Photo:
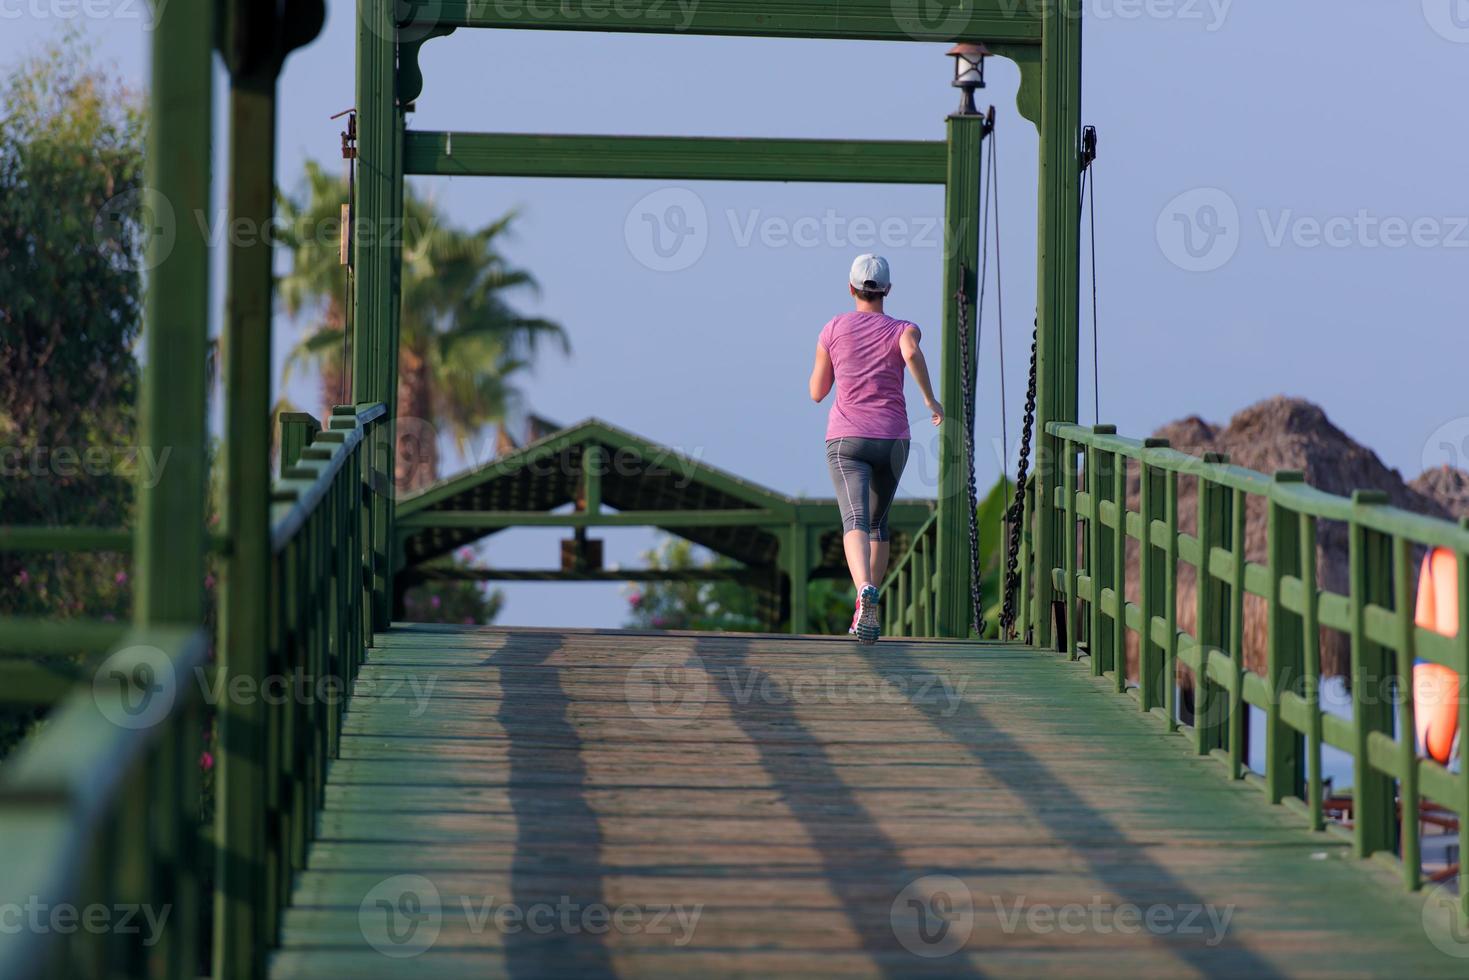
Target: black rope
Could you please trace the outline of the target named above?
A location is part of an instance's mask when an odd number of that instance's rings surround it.
[[[1083,133],[1082,180],[1082,196],[1089,213],[1090,235],[1090,254],[1093,330],[1094,423],[1100,424],[1098,313],[1098,289],[1096,248],[1095,181],[1094,163],[1097,157],[1097,132],[1094,126],[1086,126]]]

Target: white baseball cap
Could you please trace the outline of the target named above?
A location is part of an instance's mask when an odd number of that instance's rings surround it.
[[[857,257],[852,264],[848,282],[854,289],[880,292],[885,295],[891,290],[891,282],[889,265],[886,259],[874,254],[864,254]]]

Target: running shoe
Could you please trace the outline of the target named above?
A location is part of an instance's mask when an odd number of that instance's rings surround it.
[[[879,614],[880,593],[875,586],[869,585],[862,588],[859,594],[855,631],[860,644],[869,645],[876,642],[880,635]]]

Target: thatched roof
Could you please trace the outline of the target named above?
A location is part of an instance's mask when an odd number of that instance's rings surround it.
[[[1383,490],[1395,506],[1443,518],[1451,512],[1439,494],[1408,483],[1375,454],[1335,426],[1320,407],[1306,400],[1277,396],[1243,409],[1224,428],[1193,416],[1164,425],[1154,435],[1169,440],[1173,448],[1197,456],[1209,451],[1227,454],[1233,464],[1268,474],[1281,470],[1300,470],[1310,485],[1346,497],[1355,489]],[[1348,543],[1345,526],[1332,522],[1319,522],[1317,564],[1321,587],[1340,592],[1347,591]],[[1267,630],[1265,603],[1255,596],[1245,597],[1245,658],[1250,670],[1264,671]],[[1246,549],[1249,560],[1264,563],[1267,550],[1266,508],[1263,500],[1251,499],[1247,508]],[[1191,564],[1179,563],[1178,620],[1180,628],[1193,632],[1195,616],[1195,575]],[[1348,672],[1349,654],[1345,636],[1323,630],[1323,672],[1334,675]],[[1196,534],[1196,480],[1185,477],[1179,481],[1179,529]],[[1128,599],[1137,601],[1137,542],[1129,541]],[[1129,508],[1139,507],[1139,480],[1135,467],[1129,478]],[[1459,474],[1465,508],[1459,512],[1469,513],[1469,474]],[[1130,636],[1129,669],[1135,674],[1135,641]]]

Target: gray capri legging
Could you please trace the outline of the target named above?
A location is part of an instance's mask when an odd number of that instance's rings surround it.
[[[873,541],[889,540],[888,517],[909,452],[909,440],[842,437],[826,442],[827,459],[841,513],[844,533],[855,530],[866,532]]]

